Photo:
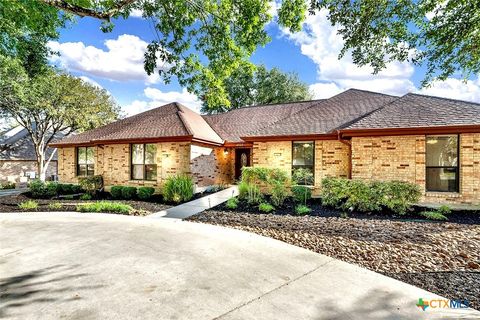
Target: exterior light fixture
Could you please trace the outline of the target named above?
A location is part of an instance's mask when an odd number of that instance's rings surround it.
[[[227,156],[229,152],[227,148],[225,148],[223,152],[225,156]]]

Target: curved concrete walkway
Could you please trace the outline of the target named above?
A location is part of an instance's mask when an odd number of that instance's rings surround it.
[[[23,319],[37,318],[48,319],[250,319],[427,319],[463,318],[479,319],[480,313],[470,310],[422,310],[415,306],[419,298],[430,299],[436,296],[417,288],[346,263],[271,239],[241,231],[171,219],[153,219],[102,214],[52,213],[0,214],[0,317]]]

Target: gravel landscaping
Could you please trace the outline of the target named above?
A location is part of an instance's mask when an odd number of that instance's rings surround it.
[[[26,211],[19,208],[18,204],[29,200],[33,200],[38,203],[38,208],[32,211],[44,212],[53,211],[76,211],[76,206],[79,204],[90,203],[95,202],[95,200],[65,199],[56,199],[52,200],[48,199],[32,199],[26,194],[20,194],[18,195],[0,196],[0,212],[19,212]],[[130,215],[143,216],[170,208],[172,206],[161,203],[155,202],[157,200],[154,196],[150,201],[128,200],[113,200],[111,201],[131,205],[135,210],[130,213]],[[58,208],[53,208],[49,205],[53,203],[58,203],[62,206]]]
[[[270,237],[351,263],[353,263],[452,299],[468,299],[473,308],[480,309],[480,224],[478,224],[478,213],[461,213],[454,219],[465,223],[451,223],[452,219],[448,222],[435,222],[415,220],[402,220],[398,217],[390,219],[385,218],[381,219],[365,215],[347,218],[339,218],[339,211],[327,209],[314,211],[314,216],[296,216],[285,214],[260,214],[251,212],[231,211],[222,205],[191,217],[186,220],[232,227]]]

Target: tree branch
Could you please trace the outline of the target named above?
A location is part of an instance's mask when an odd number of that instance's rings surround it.
[[[138,0],[120,0],[113,4],[111,8],[107,10],[103,11],[98,11],[93,9],[87,8],[77,5],[72,4],[65,0],[40,0],[48,5],[53,6],[59,9],[70,12],[79,16],[84,17],[88,16],[102,20],[110,20],[113,16],[117,14],[126,6]]]

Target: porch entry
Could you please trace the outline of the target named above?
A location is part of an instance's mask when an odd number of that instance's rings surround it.
[[[239,149],[235,149],[235,180],[239,180],[241,176],[241,169],[245,166],[251,166],[251,149],[247,148],[237,148]]]

